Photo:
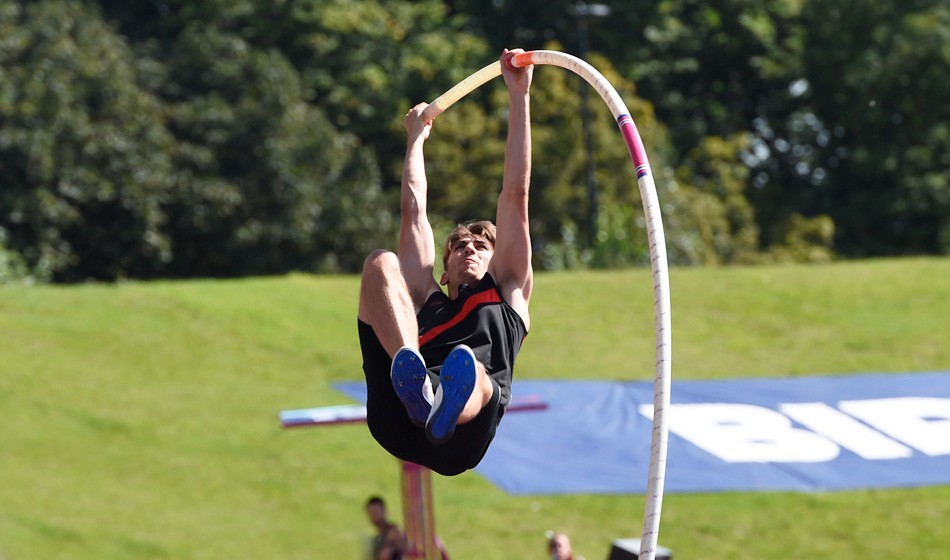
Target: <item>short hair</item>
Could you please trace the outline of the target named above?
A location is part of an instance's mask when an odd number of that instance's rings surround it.
[[[475,236],[483,238],[489,242],[494,250],[496,239],[496,228],[495,224],[488,220],[481,220],[477,221],[470,221],[463,224],[458,224],[448,236],[443,249],[443,267],[447,266],[447,261],[453,244],[460,239],[467,236]]]
[[[385,508],[385,503],[382,497],[375,495],[369,498],[366,503],[367,508],[372,505],[377,504]]]

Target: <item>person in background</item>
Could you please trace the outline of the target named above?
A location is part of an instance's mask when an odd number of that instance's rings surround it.
[[[408,547],[406,535],[397,525],[389,520],[385,502],[380,496],[371,496],[366,503],[366,510],[370,521],[377,530],[377,534],[372,538],[370,560],[401,560]]]
[[[550,534],[548,541],[548,557],[552,560],[584,560],[584,558],[579,556],[575,556],[570,540],[566,534],[557,532]]]

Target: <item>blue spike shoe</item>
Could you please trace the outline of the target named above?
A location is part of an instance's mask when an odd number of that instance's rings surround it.
[[[420,427],[424,426],[430,413],[432,403],[434,399],[431,380],[429,378],[424,360],[417,350],[409,347],[403,347],[394,356],[391,368],[391,378],[394,389],[407,411],[410,419],[414,424]]]
[[[426,435],[429,441],[434,444],[441,444],[450,439],[454,432],[458,419],[475,387],[476,377],[476,358],[471,349],[465,345],[458,345],[450,352],[441,368],[440,377],[440,382],[435,394],[435,399],[426,424]]]

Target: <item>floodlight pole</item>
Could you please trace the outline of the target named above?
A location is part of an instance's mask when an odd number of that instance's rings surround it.
[[[589,208],[589,225],[588,246],[592,251],[595,246],[598,226],[599,200],[594,163],[594,150],[591,126],[591,113],[589,101],[589,88],[582,78],[580,81],[582,125],[586,152],[585,173]],[[578,1],[570,10],[577,23],[578,49],[579,58],[586,62],[589,50],[589,43],[588,32],[590,19],[610,16],[611,10],[609,6],[602,4],[588,4],[583,1]]]

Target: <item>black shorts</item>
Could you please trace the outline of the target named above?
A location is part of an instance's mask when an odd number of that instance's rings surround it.
[[[431,444],[425,436],[425,429],[418,427],[412,423],[404,406],[393,388],[390,376],[392,360],[379,341],[372,327],[358,320],[359,335],[363,359],[363,366],[367,387],[367,424],[372,435],[386,450],[399,459],[421,465],[445,476],[453,476],[475,467],[484,456],[493,438],[504,411],[500,405],[500,389],[493,379],[494,392],[491,400],[472,421],[457,426],[451,439],[440,445]],[[429,367],[429,374],[435,390],[438,383],[438,367]]]

